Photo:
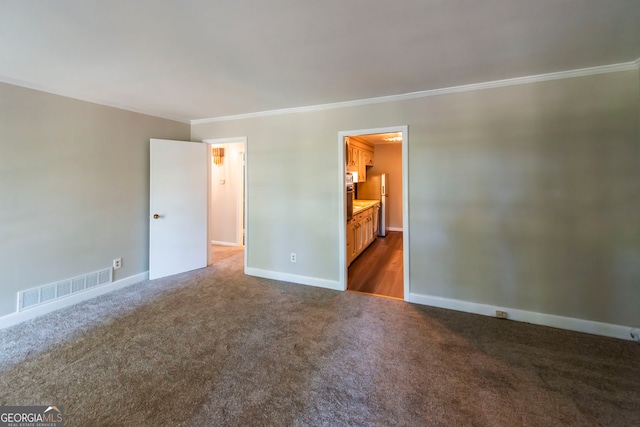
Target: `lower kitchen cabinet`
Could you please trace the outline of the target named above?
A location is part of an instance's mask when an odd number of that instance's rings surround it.
[[[347,223],[346,239],[347,243],[346,245],[346,249],[347,265],[351,265],[350,264],[356,256],[356,235],[355,237],[356,229],[356,225],[355,221],[351,220]]]
[[[379,224],[380,204],[376,204],[372,209],[372,216],[373,230],[372,235],[377,237],[379,229]]]
[[[378,226],[378,221],[379,204],[366,209],[353,216],[351,220],[347,223],[346,249],[347,261],[347,266],[374,241],[377,236]]]
[[[357,228],[355,235],[356,239],[356,257],[366,248],[367,244],[366,239],[365,228],[366,226],[362,218],[361,218],[356,226]]]
[[[372,233],[373,229],[372,218],[372,213],[373,209],[371,208],[363,212],[362,224],[363,232],[363,249],[367,247],[373,240],[374,237]]]

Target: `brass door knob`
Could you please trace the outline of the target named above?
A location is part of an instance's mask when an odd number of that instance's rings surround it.
[[[160,216],[158,214],[154,214],[153,217],[154,219],[158,219]]]

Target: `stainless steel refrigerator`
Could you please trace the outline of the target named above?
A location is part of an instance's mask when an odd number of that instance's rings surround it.
[[[380,200],[381,204],[379,219],[379,230],[378,235],[383,237],[387,235],[388,219],[389,221],[388,212],[389,208],[388,203],[389,194],[387,192],[388,174],[385,173],[377,175],[367,175],[367,181],[357,184],[358,186],[357,195],[358,193],[358,199],[375,200]]]

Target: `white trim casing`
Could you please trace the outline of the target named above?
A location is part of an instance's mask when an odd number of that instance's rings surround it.
[[[404,300],[408,302],[411,291],[410,286],[410,241],[409,204],[409,137],[408,126],[403,126],[402,135],[403,139],[402,144],[402,195],[403,239],[403,262]]]
[[[237,234],[239,241],[234,244],[230,244],[230,242],[212,242],[212,244],[217,244],[233,246],[245,246],[244,255],[244,269],[246,274],[248,255],[249,224],[248,223],[249,201],[249,195],[247,182],[248,172],[248,153],[249,149],[247,136],[242,136],[240,137],[213,138],[203,139],[202,142],[212,144],[243,143],[244,149],[243,151],[244,155],[243,181],[244,189],[244,208],[242,209],[244,228],[244,245],[240,237],[242,230],[240,230]],[[209,263],[211,260],[211,255],[209,252],[208,257]],[[209,176],[209,181],[211,181],[211,173]],[[211,194],[211,190],[209,188],[209,195]],[[210,203],[208,205],[210,209]]]
[[[309,112],[390,102],[456,93],[510,86],[570,78],[617,72],[633,70],[640,68],[640,57],[637,61],[600,66],[512,78],[492,81],[413,92],[401,94],[348,101],[300,107],[288,108],[217,117],[190,120],[191,125],[210,123],[287,114]]]
[[[325,110],[363,105],[373,104],[440,95],[450,93],[462,92],[537,82],[631,70],[640,68],[640,57],[636,61],[564,71],[479,83],[413,92],[402,94],[340,102],[300,107],[288,108],[225,116],[187,120],[183,117],[174,116],[158,112],[144,110],[130,106],[122,105],[108,101],[60,91],[49,87],[13,78],[8,76],[0,75],[0,82],[36,90],[61,96],[146,115],[162,118],[192,125],[277,115]]]
[[[387,229],[388,231],[403,232],[403,227],[387,227]]]
[[[345,137],[350,136],[343,132],[339,132],[338,137],[338,171],[339,175],[338,184],[339,185],[338,192],[339,197],[338,204],[338,236],[339,246],[338,250],[339,272],[339,286],[338,290],[346,291],[347,287],[347,274],[346,233],[347,224],[346,205],[346,152]]]
[[[149,274],[147,271],[100,286],[75,294],[40,305],[36,307],[19,312],[11,313],[0,318],[0,330],[17,324],[49,313],[96,297],[143,281],[148,280]]]
[[[343,291],[342,284],[338,281],[329,280],[306,276],[292,274],[250,267],[246,267],[245,270],[245,274],[252,276],[275,280],[304,285],[319,287],[339,291]]]
[[[222,144],[239,143],[241,142],[246,144],[246,139],[247,139],[246,135],[241,137],[235,137],[215,138],[211,138],[203,139],[202,142],[205,143],[213,145]]]
[[[408,125],[340,131],[338,134],[338,157],[339,183],[338,220],[340,225],[338,234],[339,242],[338,255],[339,253],[339,264],[340,290],[347,290],[347,275],[348,271],[346,263],[346,214],[345,191],[345,137],[359,135],[401,132],[403,137],[402,146],[402,190],[403,198],[402,202],[403,228],[405,231],[403,235],[403,258],[404,272],[403,276],[404,288],[404,298],[407,302],[410,291],[409,271],[409,219],[408,188],[409,184],[408,175],[408,152],[409,138]]]
[[[248,182],[249,160],[249,148],[248,139],[249,138],[245,137],[244,164],[244,207],[243,211],[244,219],[244,264],[243,268],[246,275],[248,263],[249,241],[250,241],[249,224],[248,217],[249,209],[249,189]]]
[[[634,340],[638,335],[637,330],[629,326],[618,325],[586,320],[542,313],[471,302],[421,294],[411,293],[409,297],[409,302],[424,305],[493,317],[495,317],[496,310],[507,312],[509,321],[511,320],[590,334],[628,340]]]

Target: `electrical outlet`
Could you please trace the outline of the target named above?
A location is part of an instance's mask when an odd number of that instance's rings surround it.
[[[296,253],[291,253],[290,255],[290,259],[292,263],[296,263]]]
[[[117,258],[113,260],[113,269],[120,269],[122,266],[122,258]]]
[[[507,319],[508,317],[508,315],[506,311],[504,311],[496,310],[496,314],[495,314],[497,318],[503,319]]]

